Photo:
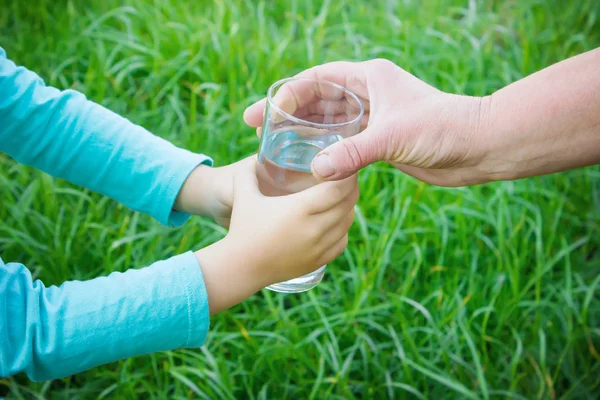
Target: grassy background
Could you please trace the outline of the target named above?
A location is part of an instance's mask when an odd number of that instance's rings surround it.
[[[57,381],[31,384],[24,376],[0,380],[0,389],[13,398],[239,398],[486,399],[491,398],[592,399],[600,395],[600,168],[591,168],[539,178],[457,189],[443,189],[426,185],[383,165],[374,165],[361,173],[362,197],[348,250],[329,267],[324,283],[310,293],[294,296],[264,292],[215,318],[205,347],[199,350],[181,350],[128,359]],[[316,1],[282,0],[257,1],[105,0],[1,0],[0,42],[13,60],[38,72],[51,86],[71,87],[179,145],[212,155],[220,166],[256,151],[258,141],[240,119],[245,106],[263,96],[271,82],[323,61],[386,57],[442,90],[475,95],[487,94],[536,70],[600,44],[600,3],[594,0],[566,1]],[[107,199],[52,178],[0,155],[0,251],[3,259],[23,262],[48,285],[139,267],[180,252],[205,246],[225,233],[210,220],[194,219],[180,230],[170,230]]]

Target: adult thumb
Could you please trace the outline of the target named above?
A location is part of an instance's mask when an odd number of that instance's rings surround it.
[[[357,135],[338,142],[328,147],[319,153],[312,161],[312,172],[315,177],[320,180],[339,180],[347,177],[355,173],[359,170],[375,162],[382,160],[384,156],[385,150],[381,145],[378,135],[374,134],[373,130],[368,128]]]

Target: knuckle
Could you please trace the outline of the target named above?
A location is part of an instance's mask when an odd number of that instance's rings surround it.
[[[312,224],[307,230],[307,238],[308,242],[313,243],[317,242],[320,240],[322,233],[322,227],[317,224]]]
[[[351,138],[340,142],[340,146],[342,150],[342,152],[345,156],[345,163],[348,168],[355,170],[362,166],[362,158],[361,153],[355,142]]]
[[[306,214],[310,214],[312,211],[314,207],[313,203],[308,199],[304,197],[300,197],[296,206],[299,214],[305,215]]]
[[[370,61],[371,62],[373,67],[378,68],[386,68],[395,67],[396,65],[391,61],[387,59],[383,58],[377,58]]]
[[[328,192],[328,196],[333,199],[338,200],[342,198],[343,198],[344,194],[341,185],[334,183],[333,183],[329,189]]]

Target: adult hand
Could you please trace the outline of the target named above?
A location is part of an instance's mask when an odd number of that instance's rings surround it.
[[[318,66],[302,72],[300,76],[332,81],[348,88],[360,97],[365,105],[366,112],[362,125],[366,128],[356,136],[343,140],[323,150],[312,162],[313,173],[320,180],[338,180],[378,160],[386,161],[402,171],[424,181],[442,186],[462,186],[497,180],[510,180],[562,171],[600,163],[600,77],[597,73],[600,67],[600,48],[565,60],[526,77],[486,97],[467,97],[440,92],[387,60],[374,60],[358,63],[336,62]],[[255,127],[261,126],[264,100],[249,107],[244,114],[245,123]],[[290,99],[303,106],[316,96],[290,92]],[[319,104],[313,104],[314,111],[319,111]]]
[[[344,86],[359,96],[365,107],[361,133],[332,145],[321,152],[312,162],[313,173],[319,180],[336,180],[344,178],[377,161],[385,161],[406,173],[428,182],[444,186],[459,186],[486,181],[485,173],[479,168],[485,154],[485,144],[480,134],[488,109],[488,99],[453,95],[442,92],[420,80],[389,61],[377,59],[360,63],[344,62],[334,62],[315,67],[303,72],[298,76],[330,81]],[[252,127],[261,127],[266,100],[261,100],[248,108],[244,115],[245,122]],[[318,103],[306,104],[319,97],[305,91],[298,93],[289,90],[290,101],[294,101],[309,109],[318,110]]]

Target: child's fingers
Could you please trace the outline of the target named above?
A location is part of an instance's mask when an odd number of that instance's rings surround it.
[[[353,224],[355,216],[354,206],[353,204],[351,210],[347,213],[344,219],[340,225],[341,232],[348,233],[348,232]]]
[[[340,239],[326,250],[321,257],[319,263],[320,264],[324,265],[329,263],[339,256],[346,248],[348,244],[348,233]]]
[[[307,189],[299,193],[292,195],[295,199],[299,199],[307,208],[307,212],[312,215],[321,213],[329,210],[343,201],[357,189],[357,174],[336,182],[324,182]],[[352,198],[357,198],[358,194],[355,193]]]
[[[334,210],[333,209],[326,213],[320,215],[323,219],[321,226],[321,241],[324,243],[329,243],[331,244],[336,242],[344,235],[348,232],[354,221],[354,209],[353,204],[347,205],[342,205]],[[337,214],[334,218],[329,214]]]
[[[354,206],[358,199],[359,192],[357,188],[350,194],[334,207],[329,210],[318,215],[323,217],[324,224],[326,224],[326,229],[332,229],[338,226],[342,226],[343,229],[343,224],[349,214],[351,214],[353,219],[354,213]]]
[[[329,214],[334,218],[336,214],[338,218],[347,211],[351,209],[358,200],[360,192],[357,182],[357,176],[352,176],[342,181],[341,185],[325,187],[323,182],[316,187],[323,186],[317,195],[319,199],[319,202],[309,203],[310,200],[305,200],[305,204],[309,204],[309,212],[313,215],[324,213]]]

